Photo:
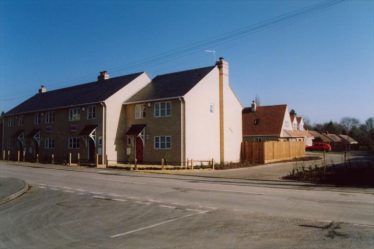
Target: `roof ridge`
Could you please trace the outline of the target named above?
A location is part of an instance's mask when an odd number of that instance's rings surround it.
[[[180,71],[173,72],[164,74],[156,75],[152,80],[158,77],[167,76],[169,76],[175,74],[184,73],[192,71],[201,70],[211,68],[213,69],[215,66],[215,65],[213,66],[209,66],[197,68],[192,69],[188,69]]]

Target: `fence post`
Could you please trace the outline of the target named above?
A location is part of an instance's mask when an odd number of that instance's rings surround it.
[[[18,149],[17,154],[17,162],[21,161],[20,160],[20,151]]]
[[[68,166],[71,166],[71,152],[69,152]]]
[[[77,165],[80,165],[80,154],[78,151],[77,156]]]
[[[54,154],[52,152],[51,159],[51,163],[54,164]]]

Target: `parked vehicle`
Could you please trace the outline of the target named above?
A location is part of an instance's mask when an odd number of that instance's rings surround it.
[[[328,152],[332,150],[331,145],[326,143],[316,143],[311,146],[307,146],[306,149],[306,150],[313,151],[324,151]]]

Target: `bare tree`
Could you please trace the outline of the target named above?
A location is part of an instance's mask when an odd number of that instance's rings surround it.
[[[360,124],[359,120],[355,118],[349,117],[345,117],[341,119],[340,123],[348,133],[349,132],[355,127],[356,129]]]

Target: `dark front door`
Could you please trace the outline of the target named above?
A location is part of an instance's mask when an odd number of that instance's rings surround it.
[[[89,153],[88,158],[89,162],[94,162],[95,160],[95,144],[92,138],[89,137],[88,139],[89,143],[89,148],[88,155]]]
[[[143,144],[142,140],[139,136],[137,137],[136,138],[136,158],[138,163],[143,163]]]

